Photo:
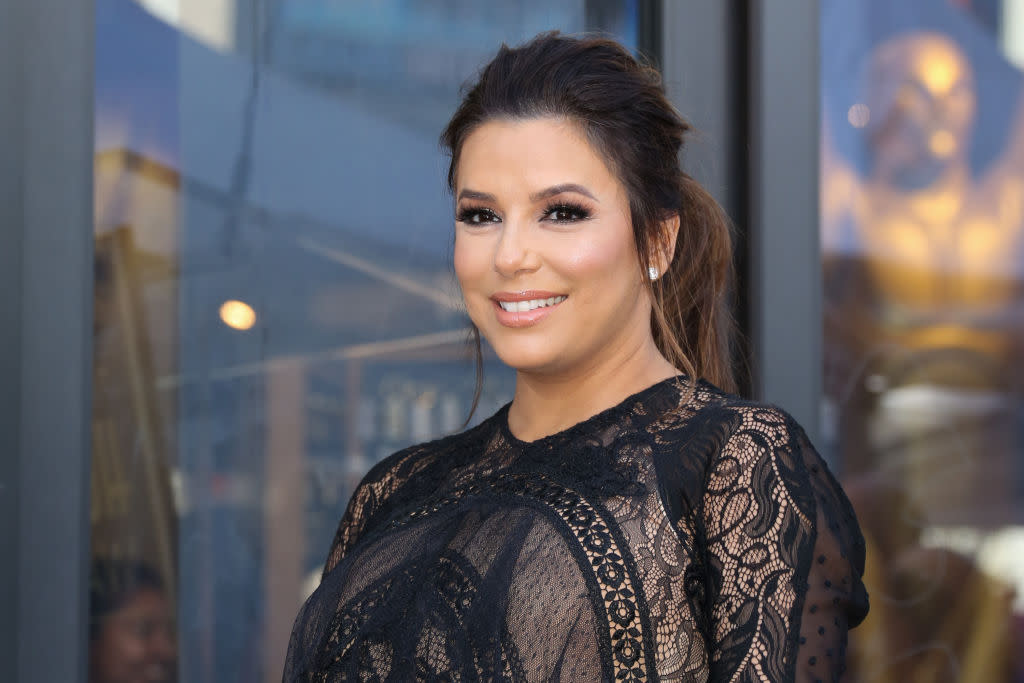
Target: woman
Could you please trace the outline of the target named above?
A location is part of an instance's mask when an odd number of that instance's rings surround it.
[[[842,671],[847,628],[862,620],[868,607],[862,583],[863,543],[848,500],[791,417],[777,409],[744,401],[710,384],[731,387],[726,296],[731,258],[728,225],[717,204],[679,168],[678,155],[687,126],[667,101],[657,73],[608,40],[572,38],[546,33],[515,49],[502,48],[464,99],[441,139],[452,154],[448,180],[455,199],[455,267],[470,318],[504,362],[518,370],[514,400],[493,416],[462,434],[403,450],[377,465],[357,488],[328,557],[321,585],[303,608],[293,630],[285,681],[418,680],[598,681],[603,680],[826,680]]]

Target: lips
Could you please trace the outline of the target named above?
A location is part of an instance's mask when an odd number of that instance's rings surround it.
[[[518,301],[505,301],[499,300],[498,303],[501,308],[507,312],[525,312],[539,308],[552,306],[563,301],[568,297],[562,296],[555,296],[544,299],[533,299]]]
[[[553,292],[535,290],[516,292],[500,292],[491,297],[495,305],[496,316],[501,324],[508,327],[524,327],[534,325],[546,317],[569,297]]]

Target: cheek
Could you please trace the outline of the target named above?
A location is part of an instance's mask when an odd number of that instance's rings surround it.
[[[603,289],[614,283],[619,287],[633,281],[637,269],[635,251],[631,242],[625,241],[618,235],[601,235],[582,239],[573,249],[566,249],[560,259],[562,271],[574,279],[581,288],[593,287]]]
[[[453,264],[456,276],[464,289],[481,275],[483,260],[480,248],[470,240],[456,236],[453,254]]]
[[[486,240],[477,235],[468,237],[456,238],[453,253],[453,265],[467,311],[473,320],[478,320],[479,308],[485,304],[489,306],[489,302],[482,301],[483,296],[481,290],[485,286],[488,275],[492,270],[491,254]]]

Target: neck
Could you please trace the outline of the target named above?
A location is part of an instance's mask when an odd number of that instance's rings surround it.
[[[679,373],[661,354],[651,338],[616,360],[596,363],[564,373],[553,374],[518,371],[515,393],[508,417],[509,428],[516,437],[525,441],[532,441],[561,431],[618,404],[629,396]]]

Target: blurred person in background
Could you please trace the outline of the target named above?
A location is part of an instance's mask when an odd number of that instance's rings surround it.
[[[168,683],[176,680],[176,665],[177,649],[171,610],[166,594],[164,581],[154,569],[142,563],[95,558],[92,565],[90,597],[89,683]]]

